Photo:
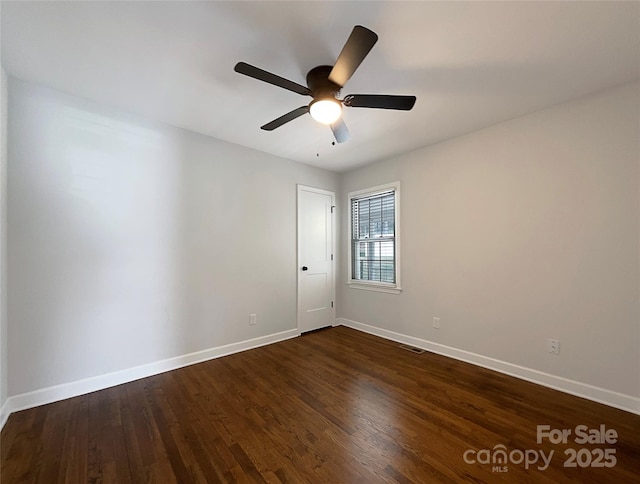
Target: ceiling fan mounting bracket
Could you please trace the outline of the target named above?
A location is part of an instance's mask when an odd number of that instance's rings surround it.
[[[329,76],[334,66],[316,66],[307,73],[306,79],[307,85],[311,91],[313,99],[331,97],[335,98],[340,94],[341,86],[329,80]]]

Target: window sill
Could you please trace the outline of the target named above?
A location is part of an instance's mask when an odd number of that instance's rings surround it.
[[[350,288],[362,290],[392,294],[400,294],[402,290],[400,287],[386,286],[371,284],[362,283],[354,282],[347,282],[347,284]]]

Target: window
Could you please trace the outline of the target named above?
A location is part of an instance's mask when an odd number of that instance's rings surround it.
[[[350,226],[349,283],[353,288],[395,293],[400,293],[399,220],[399,182],[349,193],[349,200],[351,217]]]

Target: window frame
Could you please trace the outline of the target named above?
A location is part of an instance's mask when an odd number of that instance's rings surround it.
[[[394,294],[398,294],[402,291],[401,284],[401,260],[400,239],[401,235],[400,218],[400,181],[394,182],[354,191],[348,193],[347,199],[348,213],[348,246],[347,284],[350,288]],[[394,246],[395,254],[394,258],[395,276],[395,283],[390,283],[375,281],[362,280],[353,278],[353,260],[354,256],[353,252],[354,248],[353,239],[353,214],[352,201],[358,199],[374,197],[393,190],[394,196]]]

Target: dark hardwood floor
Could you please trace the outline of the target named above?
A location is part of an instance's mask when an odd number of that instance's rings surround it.
[[[431,353],[417,355],[400,348],[394,343],[341,326],[274,344],[11,415],[1,434],[1,483],[107,483],[274,482],[291,483],[460,482],[640,482],[640,417]],[[578,445],[574,440],[576,425],[598,430],[602,424],[618,433],[616,443]],[[572,429],[567,443],[536,442],[537,425],[549,425],[551,429]],[[497,452],[499,444],[507,448],[507,463],[482,463]],[[571,456],[564,453],[572,447],[576,452],[576,467],[563,467]],[[542,471],[541,451],[547,456],[553,450],[550,466]],[[520,457],[533,461],[535,455],[539,461],[527,467]]]

